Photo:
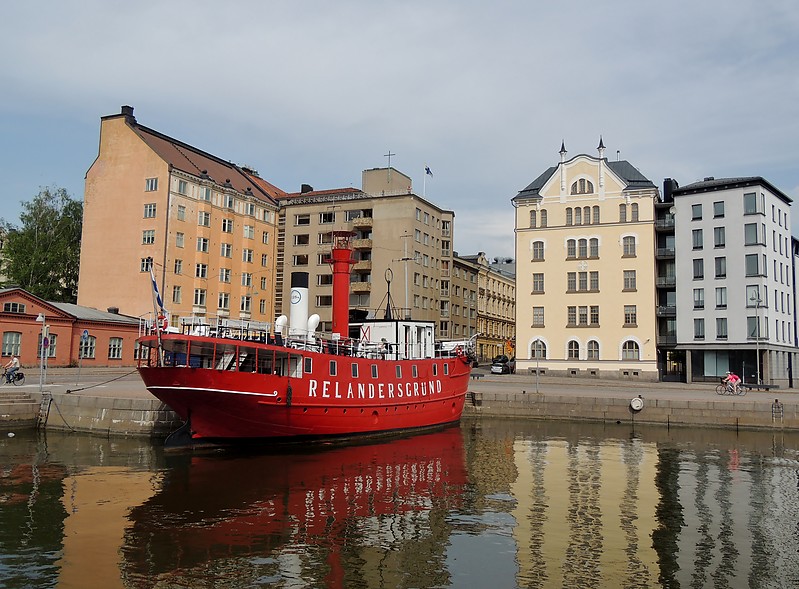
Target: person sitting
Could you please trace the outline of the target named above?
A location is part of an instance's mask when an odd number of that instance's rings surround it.
[[[726,377],[722,380],[726,385],[732,389],[733,393],[738,394],[741,380],[734,372],[728,371]]]
[[[20,369],[20,363],[18,357],[15,355],[3,366],[6,371],[6,383],[13,383],[15,373]]]

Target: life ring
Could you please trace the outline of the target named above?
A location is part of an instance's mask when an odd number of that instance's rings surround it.
[[[160,328],[161,331],[166,331],[168,327],[168,320],[166,316],[158,314],[158,324]]]
[[[463,350],[462,346],[458,345],[455,349],[455,354],[458,356],[462,356],[463,354]]]

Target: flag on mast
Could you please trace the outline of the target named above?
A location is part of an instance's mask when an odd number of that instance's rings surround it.
[[[430,176],[433,177],[433,174],[429,166],[427,165],[425,165],[425,174]]]

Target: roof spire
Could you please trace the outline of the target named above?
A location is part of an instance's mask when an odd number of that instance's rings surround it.
[[[599,150],[605,149],[605,147],[603,143],[602,135],[600,135],[600,139],[599,144],[597,149],[601,149]]]
[[[568,152],[567,151],[565,147],[565,142],[566,141],[562,140],[562,143],[559,154],[564,155]]]

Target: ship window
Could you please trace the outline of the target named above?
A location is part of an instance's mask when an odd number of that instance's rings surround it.
[[[329,372],[330,376],[336,376],[337,372],[337,363],[335,360],[331,360],[330,363],[329,368]]]
[[[434,363],[432,368],[433,374],[433,376],[437,376],[437,371],[438,365]]]
[[[304,358],[304,372],[307,374],[312,374],[313,370],[312,365],[313,365],[312,358],[308,357]]]
[[[412,365],[412,377],[414,378],[418,378],[418,369],[417,365]]]
[[[372,378],[378,378],[378,368],[376,364],[372,364],[371,367],[371,374]]]
[[[351,366],[352,377],[357,379],[358,377],[358,364],[356,363],[352,363]]]
[[[397,379],[401,379],[402,377],[402,370],[400,365],[396,365],[395,367],[396,377]]]
[[[446,364],[443,365],[444,371],[444,375],[448,375],[449,373],[449,364],[444,363]]]

